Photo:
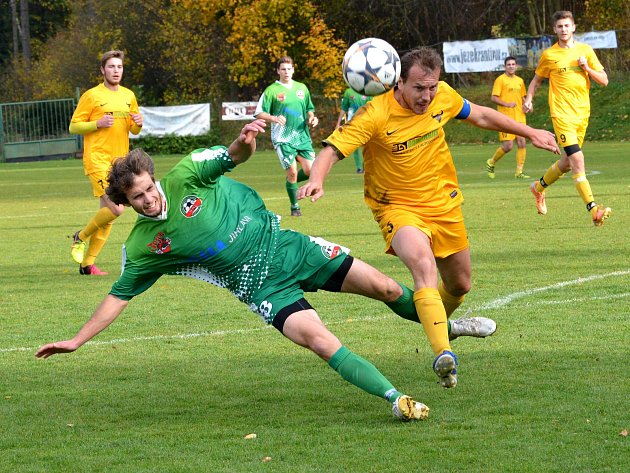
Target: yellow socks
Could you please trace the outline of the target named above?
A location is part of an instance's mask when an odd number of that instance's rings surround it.
[[[589,204],[594,201],[593,194],[589,182],[586,177],[584,173],[579,173],[572,176],[574,182],[577,190],[584,203],[588,205]]]
[[[79,232],[79,237],[82,241],[87,242],[90,238],[99,228],[103,228],[109,223],[113,222],[117,217],[108,207],[102,207],[94,216],[88,223],[84,229]]]
[[[516,174],[521,174],[523,171],[524,164],[526,159],[526,148],[517,148],[516,155]]]
[[[545,173],[542,178],[546,185],[547,186],[542,186],[538,180],[535,185],[538,192],[544,192],[545,188],[557,181],[564,173],[561,172],[558,165],[558,160],[553,165],[549,167]]]
[[[438,291],[445,309],[446,315],[448,319],[456,309],[464,302],[465,296],[461,296],[457,297],[452,295],[446,291],[442,282],[440,280]]]
[[[448,323],[446,313],[439,291],[433,288],[421,288],[414,293],[414,303],[421,322],[435,355],[441,354],[444,350],[451,350],[449,342],[448,329]]]
[[[499,147],[495,152],[491,159],[492,162],[496,164],[496,162],[497,162],[506,154],[502,147]]]
[[[113,221],[118,217],[107,207],[102,207],[88,223],[84,229],[79,234],[79,238],[85,242],[89,242],[82,264],[83,268],[84,267],[94,264],[96,258],[104,246],[111,231]]]

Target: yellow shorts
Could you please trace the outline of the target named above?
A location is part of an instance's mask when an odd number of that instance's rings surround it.
[[[93,193],[94,197],[100,197],[106,194],[105,191],[108,185],[107,178],[109,171],[109,169],[105,170],[100,170],[92,172],[87,175],[92,185]]]
[[[582,119],[578,118],[573,119],[557,118],[552,117],[552,121],[554,129],[559,146],[563,148],[569,146],[577,144],[581,147],[583,143],[588,124],[589,118],[587,117]]]
[[[499,140],[502,141],[511,141],[515,139],[516,135],[508,133],[500,132],[499,133]],[[526,120],[524,116],[521,118],[517,117],[513,117],[509,116],[518,122],[524,124],[526,124]]]
[[[443,258],[467,249],[469,244],[460,205],[446,213],[438,216],[425,216],[414,207],[394,205],[389,205],[373,211],[374,217],[379,225],[386,244],[385,253],[396,255],[391,245],[392,240],[398,229],[407,226],[417,228],[427,235],[430,241],[433,253],[436,258]]]

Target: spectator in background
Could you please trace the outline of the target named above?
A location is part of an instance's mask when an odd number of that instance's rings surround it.
[[[311,163],[315,156],[310,135],[309,126],[316,127],[319,121],[314,113],[315,109],[307,86],[292,79],[294,72],[294,64],[292,58],[287,55],[278,60],[277,65],[278,80],[267,87],[260,98],[254,116],[271,123],[271,141],[277,153],[281,165],[286,172],[286,189],[290,202],[290,215],[297,217],[302,216],[297,197],[298,183],[307,179],[310,173]],[[300,162],[301,170],[297,170],[297,162]]]
[[[111,231],[113,221],[122,214],[125,206],[113,204],[105,192],[107,185],[107,175],[114,159],[127,155],[129,148],[129,132],[136,135],[140,133],[143,121],[134,93],[130,90],[120,85],[123,75],[124,52],[116,50],[104,53],[101,59],[101,71],[104,82],[86,92],[81,96],[68,128],[71,133],[84,135],[84,148],[83,159],[85,173],[91,181],[94,196],[99,198],[100,208],[83,229],[74,233],[71,254],[75,262],[79,263],[79,273],[83,275],[103,276],[109,274],[96,266],[95,261],[105,244]]]

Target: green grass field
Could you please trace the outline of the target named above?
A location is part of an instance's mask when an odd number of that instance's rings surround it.
[[[449,392],[440,388],[430,366],[433,356],[420,326],[396,317],[383,304],[351,295],[317,293],[308,297],[328,325],[350,349],[372,361],[400,389],[431,406],[427,422],[406,424],[395,421],[386,402],[352,387],[311,353],[290,343],[225,291],[189,278],[165,277],[132,304],[110,328],[75,353],[37,361],[33,353],[40,344],[73,336],[108,291],[120,269],[120,248],[135,219],[129,210],[117,222],[98,264],[111,275],[101,278],[81,278],[69,254],[70,236],[90,218],[97,206],[79,160],[0,165],[0,230],[4,247],[0,277],[0,472],[27,472],[613,472],[630,471],[630,444],[623,432],[630,429],[629,309],[630,305],[630,180],[629,144],[589,143],[585,148],[590,181],[597,199],[612,207],[614,214],[602,228],[594,228],[568,176],[557,183],[547,193],[548,216],[538,216],[527,183],[513,179],[514,151],[501,160],[494,182],[485,175],[485,160],[493,153],[495,145],[452,147],[465,199],[464,207],[473,259],[473,289],[455,316],[469,312],[496,319],[499,329],[491,339],[458,339],[453,346],[460,359],[459,387]],[[271,209],[284,216],[282,225],[351,247],[353,254],[401,281],[412,282],[398,259],[384,255],[379,231],[362,199],[362,181],[348,159],[334,168],[322,201],[303,204],[304,218],[289,218],[282,173],[274,155],[265,151],[235,171],[232,176],[256,187]],[[526,172],[537,178],[555,158],[529,146]],[[157,159],[158,179],[177,161],[173,156]]]

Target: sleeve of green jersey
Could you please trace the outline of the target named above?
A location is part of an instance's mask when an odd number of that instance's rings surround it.
[[[125,262],[122,274],[119,278],[113,285],[110,291],[110,294],[120,299],[127,301],[144,292],[148,289],[160,278],[162,274],[157,272],[145,270],[139,265],[127,259]]]

